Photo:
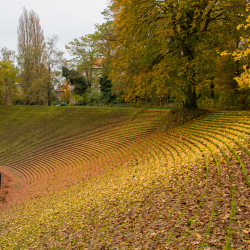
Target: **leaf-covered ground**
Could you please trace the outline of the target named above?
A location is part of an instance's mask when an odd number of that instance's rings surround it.
[[[146,135],[138,132],[133,135],[131,125],[123,123],[123,129],[114,126],[105,136],[106,147],[111,143],[110,147],[106,154],[102,151],[98,156],[90,158],[96,163],[91,170],[100,174],[90,176],[78,184],[60,190],[51,195],[48,194],[2,212],[0,228],[0,248],[5,249],[250,249],[250,116],[250,112],[215,112],[203,116],[177,128],[161,133],[156,129],[149,129],[148,124]],[[151,117],[155,128],[161,123],[163,117],[148,115],[141,113],[133,122],[143,123]],[[110,164],[108,159],[119,162],[103,172],[97,169]],[[111,150],[114,145],[118,145],[116,152]],[[87,140],[95,142],[92,137]]]
[[[13,176],[16,180],[15,186],[22,186],[22,189],[12,189],[8,190],[10,194],[7,204],[11,204],[39,197],[46,194],[86,179],[122,164],[131,156],[130,145],[138,140],[148,136],[153,133],[162,121],[166,120],[167,112],[159,112],[143,111],[135,121],[131,121],[131,117],[135,118],[138,112],[130,109],[96,108],[72,107],[2,107],[0,111],[0,171],[7,174],[11,171]]]

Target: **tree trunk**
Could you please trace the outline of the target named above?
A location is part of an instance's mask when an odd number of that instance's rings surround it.
[[[213,99],[214,99],[215,95],[214,94],[214,84],[210,84],[210,98]]]
[[[47,89],[48,93],[47,91],[48,106],[51,106],[51,92],[52,90],[50,80],[52,79],[49,79],[47,85]],[[51,76],[51,71],[50,64],[48,68],[49,76]]]
[[[185,101],[184,108],[189,109],[193,108],[197,108],[197,104],[196,99],[197,101],[196,95],[196,91],[195,86],[191,86],[191,84],[188,88],[186,95],[186,99]]]
[[[184,56],[188,59],[189,63],[186,69],[186,76],[188,80],[189,78],[188,88],[186,94],[186,98],[184,108],[189,109],[193,108],[197,108],[197,104],[196,99],[197,101],[196,92],[196,87],[195,72],[195,68],[194,68],[192,63],[194,59],[194,50],[190,48],[189,48],[185,45],[183,52],[184,52]]]
[[[48,101],[48,106],[51,106],[51,92],[50,83],[48,80],[48,87],[47,85],[48,89],[47,97]]]

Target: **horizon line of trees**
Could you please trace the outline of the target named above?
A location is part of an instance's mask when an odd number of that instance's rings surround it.
[[[141,0],[111,0],[110,4],[103,13],[106,21],[101,25],[97,25],[95,33],[75,39],[66,46],[73,58],[79,72],[89,63],[87,70],[91,70],[91,63],[94,58],[103,58],[103,73],[99,83],[104,86],[107,80],[112,94],[120,94],[120,99],[126,102],[137,103],[159,101],[163,97],[175,102],[182,103],[185,108],[194,108],[207,106],[224,105],[236,106],[243,109],[250,108],[250,101],[249,74],[249,56],[250,52],[249,45],[249,2],[244,0],[227,0],[217,1],[201,0],[197,1],[189,0],[175,0],[167,1],[149,0],[145,1]]]
[[[82,105],[92,101],[107,103],[129,102],[133,103],[152,102],[163,97],[179,103],[183,102],[184,108],[193,108],[217,105],[224,105],[239,106],[244,109],[250,108],[250,72],[249,68],[250,42],[249,0],[212,0],[173,0],[169,1],[145,0],[111,0],[110,4],[104,12],[105,22],[100,25],[96,25],[96,31],[91,34],[76,38],[65,46],[72,57],[70,61],[63,60],[63,53],[58,50],[56,46],[59,37],[54,36],[45,40],[38,15],[33,11],[28,12],[25,8],[19,20],[18,33],[18,68],[12,63],[6,64],[7,61],[13,62],[14,52],[2,48],[2,58],[0,67],[13,71],[13,75],[1,79],[1,94],[3,103],[7,103],[7,99],[16,97],[14,82],[17,78],[20,83],[23,103],[28,105],[33,103],[51,105],[53,100],[53,90],[62,77],[74,87],[73,98]],[[4,70],[0,70],[0,77],[4,74]],[[95,74],[99,67],[101,72]],[[97,94],[97,88],[101,93]]]
[[[2,100],[2,104],[15,103],[21,103],[27,105],[35,104],[44,105],[51,105],[54,97],[53,95],[54,87],[60,82],[62,65],[66,63],[66,59],[63,58],[63,52],[59,51],[57,47],[58,37],[54,35],[45,39],[43,31],[40,24],[40,18],[33,10],[27,11],[24,6],[23,11],[20,17],[17,30],[18,38],[18,55],[15,55],[15,51],[8,50],[6,47],[1,49],[0,69],[5,67],[9,75],[1,78],[1,69],[0,71],[1,91],[0,96],[6,100]],[[7,88],[2,85],[9,86],[7,91],[4,90]]]

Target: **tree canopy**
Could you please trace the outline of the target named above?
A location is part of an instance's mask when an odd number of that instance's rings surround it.
[[[12,61],[8,60],[9,61],[0,61],[0,99],[2,103],[6,105],[8,104],[12,104],[17,98],[18,93],[17,88],[15,83],[20,80],[18,77],[19,70],[18,72],[18,70],[14,65]]]
[[[118,82],[118,88],[125,90],[125,96],[127,101],[139,98],[151,98],[155,96],[163,96],[170,93],[177,96],[185,101],[185,107],[189,108],[193,108],[197,107],[196,100],[196,92],[199,85],[203,82],[204,78],[209,77],[214,64],[214,59],[218,51],[224,38],[241,22],[244,17],[244,13],[245,1],[231,0],[217,1],[199,0],[201,1],[185,0],[160,1],[152,0],[133,0],[129,1],[123,0],[112,0],[110,10],[114,18],[112,26],[116,38],[111,42],[112,46],[111,75],[113,82]]]
[[[22,13],[19,19],[19,23],[17,31],[18,33],[18,63],[20,70],[20,76],[22,80],[21,85],[22,91],[23,103],[28,105],[33,103],[38,104],[46,104],[51,105],[53,94],[54,86],[58,81],[58,76],[61,72],[61,66],[64,61],[62,52],[58,50],[57,45],[58,37],[55,35],[46,39],[44,38],[44,34],[40,22],[39,16],[32,10],[28,11],[24,8]]]
[[[18,53],[19,51],[18,60],[22,81],[21,85],[23,92],[24,103],[27,104],[36,103],[41,101],[45,101],[44,91],[46,87],[46,83],[42,82],[41,78],[45,79],[49,77],[49,75],[45,67],[44,63],[44,59],[45,53],[44,54],[45,44],[43,32],[40,23],[40,19],[38,15],[32,10],[28,12],[24,7],[22,14],[19,19],[18,32]]]
[[[88,86],[87,87],[87,83],[84,77],[78,71],[73,69],[71,70],[70,70],[64,66],[62,69],[62,74],[65,78],[66,76],[67,81],[69,81],[71,85],[74,85],[74,93],[78,95],[83,95],[85,93]]]
[[[231,54],[234,58],[236,62],[241,61],[243,65],[243,71],[241,75],[237,75],[235,78],[239,85],[239,88],[242,89],[249,88],[250,86],[250,69],[249,65],[250,49],[250,42],[249,33],[244,32],[249,29],[250,25],[250,17],[249,13],[250,9],[250,4],[247,4],[246,11],[248,15],[246,20],[242,23],[237,26],[237,31],[244,30],[243,35],[238,38],[239,40],[240,46],[237,47],[233,52],[227,51],[222,52],[222,55],[227,55]]]
[[[73,57],[73,61],[77,66],[79,71],[80,71],[85,74],[87,82],[88,88],[91,88],[93,80],[92,78],[93,72],[93,68],[96,63],[96,59],[101,57],[101,54],[97,47],[97,43],[99,36],[97,31],[96,33],[83,36],[79,38],[76,38],[67,45],[66,44],[66,48]]]

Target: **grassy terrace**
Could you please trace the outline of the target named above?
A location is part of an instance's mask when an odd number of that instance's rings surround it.
[[[149,111],[139,112],[135,110],[122,109],[68,107],[6,107],[0,109],[0,166],[13,173],[20,184],[8,198],[14,202],[25,202],[7,209],[0,214],[0,249],[250,249],[250,113],[246,111],[213,112],[193,120],[183,125],[165,132],[160,132],[170,118],[167,111]]]
[[[120,165],[131,156],[131,149],[130,144],[142,139],[152,133],[166,116],[167,112],[159,112],[163,115],[157,115],[152,112],[144,112],[136,121],[132,121],[137,116],[136,110],[125,109],[66,107],[8,107],[1,109],[0,135],[1,139],[0,146],[0,166],[5,166],[21,179],[20,183],[25,187],[22,190],[22,200],[26,200],[31,198],[40,196],[85,179],[89,177]],[[134,155],[140,154],[137,151]]]

